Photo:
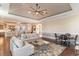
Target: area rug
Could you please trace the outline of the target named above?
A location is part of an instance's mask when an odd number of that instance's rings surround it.
[[[66,47],[53,43],[50,43],[48,46],[39,48],[36,49],[34,54],[31,56],[58,56],[63,52]],[[46,49],[41,49],[41,48],[45,48]]]

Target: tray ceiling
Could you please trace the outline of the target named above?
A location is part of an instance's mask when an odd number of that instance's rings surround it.
[[[39,3],[39,4],[42,9],[44,9],[42,8],[47,9],[47,14],[43,16],[43,15],[34,16],[34,15],[28,13],[28,12],[30,9],[30,7],[35,7],[35,3],[11,3],[9,9],[9,14],[11,14],[24,17],[33,19],[40,20],[44,18],[52,16],[66,12],[72,10],[71,6],[69,5],[71,4],[65,3]]]

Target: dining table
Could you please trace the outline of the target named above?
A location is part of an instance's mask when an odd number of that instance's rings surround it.
[[[59,38],[61,41],[61,45],[70,46],[70,42],[71,40],[75,40],[73,36],[71,35],[68,36],[64,34],[63,34],[59,36]]]

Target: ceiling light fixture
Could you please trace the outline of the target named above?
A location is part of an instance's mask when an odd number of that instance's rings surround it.
[[[28,13],[31,14],[38,16],[36,15],[42,15],[43,17],[46,13],[47,15],[47,9],[42,9],[38,4],[34,5],[37,7],[33,8],[35,7],[30,7],[30,11],[29,9]]]

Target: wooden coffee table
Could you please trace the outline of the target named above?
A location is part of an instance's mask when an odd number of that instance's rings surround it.
[[[48,45],[49,43],[50,42],[40,39],[38,40],[36,40],[32,42],[29,42],[36,46]]]

